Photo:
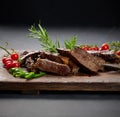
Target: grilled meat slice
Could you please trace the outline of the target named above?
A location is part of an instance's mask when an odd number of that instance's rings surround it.
[[[80,67],[71,60],[70,59],[68,65],[71,69],[71,73],[73,74],[77,74],[79,71]]]
[[[45,52],[41,51],[43,52],[32,52],[28,53],[21,58],[22,64],[21,63],[22,66],[27,68],[28,71],[32,71],[32,65],[36,63],[37,59],[37,58],[46,59],[59,63],[68,65],[70,68],[72,73],[74,74],[78,73],[79,67],[72,61],[67,57],[63,56],[62,56],[58,53],[53,53]],[[38,72],[38,69],[34,69],[34,72]]]
[[[26,60],[30,57],[32,58],[30,59],[34,59],[32,60],[37,61],[37,58],[47,59],[53,61],[60,63],[64,63],[64,62],[61,57],[61,55],[60,57],[58,53],[50,53],[42,51],[38,51],[36,52],[30,52],[26,54],[21,57],[21,64],[24,65]]]
[[[46,59],[57,62],[58,63],[64,63],[64,62],[61,57],[60,55],[59,57],[59,53],[53,53],[45,52],[41,52],[40,57],[40,58],[45,59]]]
[[[90,54],[86,51],[78,47],[74,48],[76,49],[71,50],[67,49],[68,50],[62,49],[57,49],[58,51],[61,55],[70,57],[78,66],[79,64],[79,67],[81,67],[85,70],[91,72],[95,72],[95,73],[100,69],[100,65],[103,63],[99,64],[100,60],[101,60],[102,62],[102,59],[98,60],[100,59],[98,59],[92,55]],[[104,59],[103,62],[104,64]]]
[[[39,51],[35,51],[37,52],[34,51],[32,52],[30,52],[21,57],[21,66],[25,67],[27,64],[27,63],[31,63],[32,60],[32,64],[34,60],[34,64],[36,62],[39,57],[40,59],[40,56],[41,52]]]
[[[41,59],[39,58],[36,63],[32,65],[32,69],[34,72],[34,69],[39,69],[39,70],[51,73],[54,73],[60,75],[68,75],[71,71],[68,65],[59,63],[46,59]]]
[[[88,53],[93,54],[91,55],[97,56],[103,59],[107,62],[111,63],[115,63],[119,64],[120,62],[120,58],[116,56],[115,52],[113,50],[109,51],[110,50],[107,50],[103,51],[88,51]]]
[[[59,55],[63,61],[64,63],[65,64],[66,64],[70,67],[71,71],[71,73],[76,74],[77,74],[79,70],[79,66],[73,62],[70,58],[63,56],[61,56]]]
[[[120,64],[120,58],[116,55],[114,50],[105,50],[103,51],[88,51],[88,52],[96,57],[97,57],[101,58],[105,60],[105,64],[103,64],[100,70],[102,71],[106,71],[117,70],[116,68],[112,67],[109,65],[110,63],[114,65],[115,64]],[[101,64],[100,62],[102,61],[98,62]],[[107,63],[108,65],[109,66],[106,65]]]

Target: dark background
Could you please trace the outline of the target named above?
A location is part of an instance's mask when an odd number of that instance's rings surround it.
[[[0,25],[30,25],[34,23],[38,23],[40,21],[43,25],[56,26],[81,26],[88,26],[103,27],[120,26],[120,22],[119,4],[115,0],[111,1],[99,0],[14,0],[16,1],[10,0],[1,0],[0,3]]]

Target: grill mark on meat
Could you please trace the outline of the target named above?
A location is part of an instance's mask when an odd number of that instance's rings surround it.
[[[46,59],[40,59],[40,57],[37,61],[32,67],[33,70],[36,69],[36,68],[41,70],[42,71],[53,73],[61,75],[68,75],[71,71],[68,65],[59,63]]]

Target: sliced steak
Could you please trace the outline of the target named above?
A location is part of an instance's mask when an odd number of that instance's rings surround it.
[[[58,53],[54,53],[46,52],[40,51],[42,52],[38,51],[40,52],[32,52],[28,53],[21,58],[21,66],[26,67],[28,71],[32,71],[32,69],[31,65],[35,64],[38,58],[51,60],[52,61],[59,63],[68,65],[71,69],[71,72],[74,74],[78,73],[79,67],[72,61],[67,57],[63,56],[62,56]],[[38,72],[38,69],[34,69],[34,72]]]
[[[61,57],[61,55],[60,57],[58,53],[50,53],[42,51],[38,51],[36,52],[30,52],[21,57],[21,64],[24,64],[26,60],[27,60],[30,56],[32,60],[33,59],[35,62],[37,59],[38,58],[46,59],[60,63],[64,63],[64,62]]]
[[[74,48],[76,49],[71,50],[67,49],[68,50],[62,49],[57,49],[58,51],[61,55],[70,57],[74,62],[85,70],[91,72],[95,72],[96,73],[100,68],[100,66],[99,61],[101,60],[97,60],[97,58],[90,54],[86,51],[78,47]]]
[[[40,57],[34,65],[32,65],[33,72],[35,68],[36,69],[40,69],[39,70],[51,73],[54,73],[60,75],[68,75],[71,71],[68,65],[59,63],[46,59],[40,59]]]
[[[46,59],[57,62],[58,63],[64,63],[64,62],[61,57],[61,55],[60,57],[58,53],[53,53],[45,52],[41,52],[40,56],[41,57],[39,58]]]
[[[70,67],[71,71],[71,73],[76,74],[77,74],[79,70],[79,66],[75,63],[69,58],[64,56],[60,56],[64,63],[65,64],[66,64]]]
[[[97,56],[103,59],[107,62],[112,63],[118,63],[116,64],[120,63],[120,58],[119,58],[116,56],[114,51],[113,50],[109,51],[110,50],[105,50],[103,51],[88,51],[88,53],[93,54],[91,55]]]
[[[71,73],[73,74],[77,74],[79,71],[80,67],[71,60],[70,59],[68,65],[71,69]]]

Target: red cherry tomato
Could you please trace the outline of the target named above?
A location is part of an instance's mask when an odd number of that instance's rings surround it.
[[[5,68],[9,70],[9,69],[13,67],[12,62],[8,61],[6,61],[5,66]]]
[[[12,58],[7,57],[3,57],[2,60],[3,63],[5,68],[8,70],[11,68],[18,67],[20,67],[20,63],[17,61],[15,60],[18,60],[19,56],[17,53],[14,53],[13,55],[12,53],[10,57]]]
[[[91,50],[98,51],[100,49],[96,46],[92,47],[88,49]]]
[[[95,45],[94,50],[98,51],[100,49],[96,46]]]
[[[12,62],[14,61],[10,58],[6,58],[5,60],[4,58],[4,64],[6,64],[8,62]]]
[[[15,60],[12,64],[12,67],[20,67],[20,63],[16,61]]]
[[[8,57],[4,57],[3,56],[2,61],[5,65],[5,62],[7,58]]]
[[[90,48],[90,47],[86,45],[87,46],[83,46],[82,49],[85,50],[89,50]]]
[[[101,49],[102,50],[109,50],[109,45],[107,43],[103,43],[105,44],[102,44]]]
[[[11,58],[14,60],[18,60],[19,56],[17,53],[13,53],[12,55],[11,53]]]
[[[119,57],[120,55],[120,50],[116,51],[116,53]]]
[[[89,47],[88,50],[93,50],[93,48],[91,47]]]

